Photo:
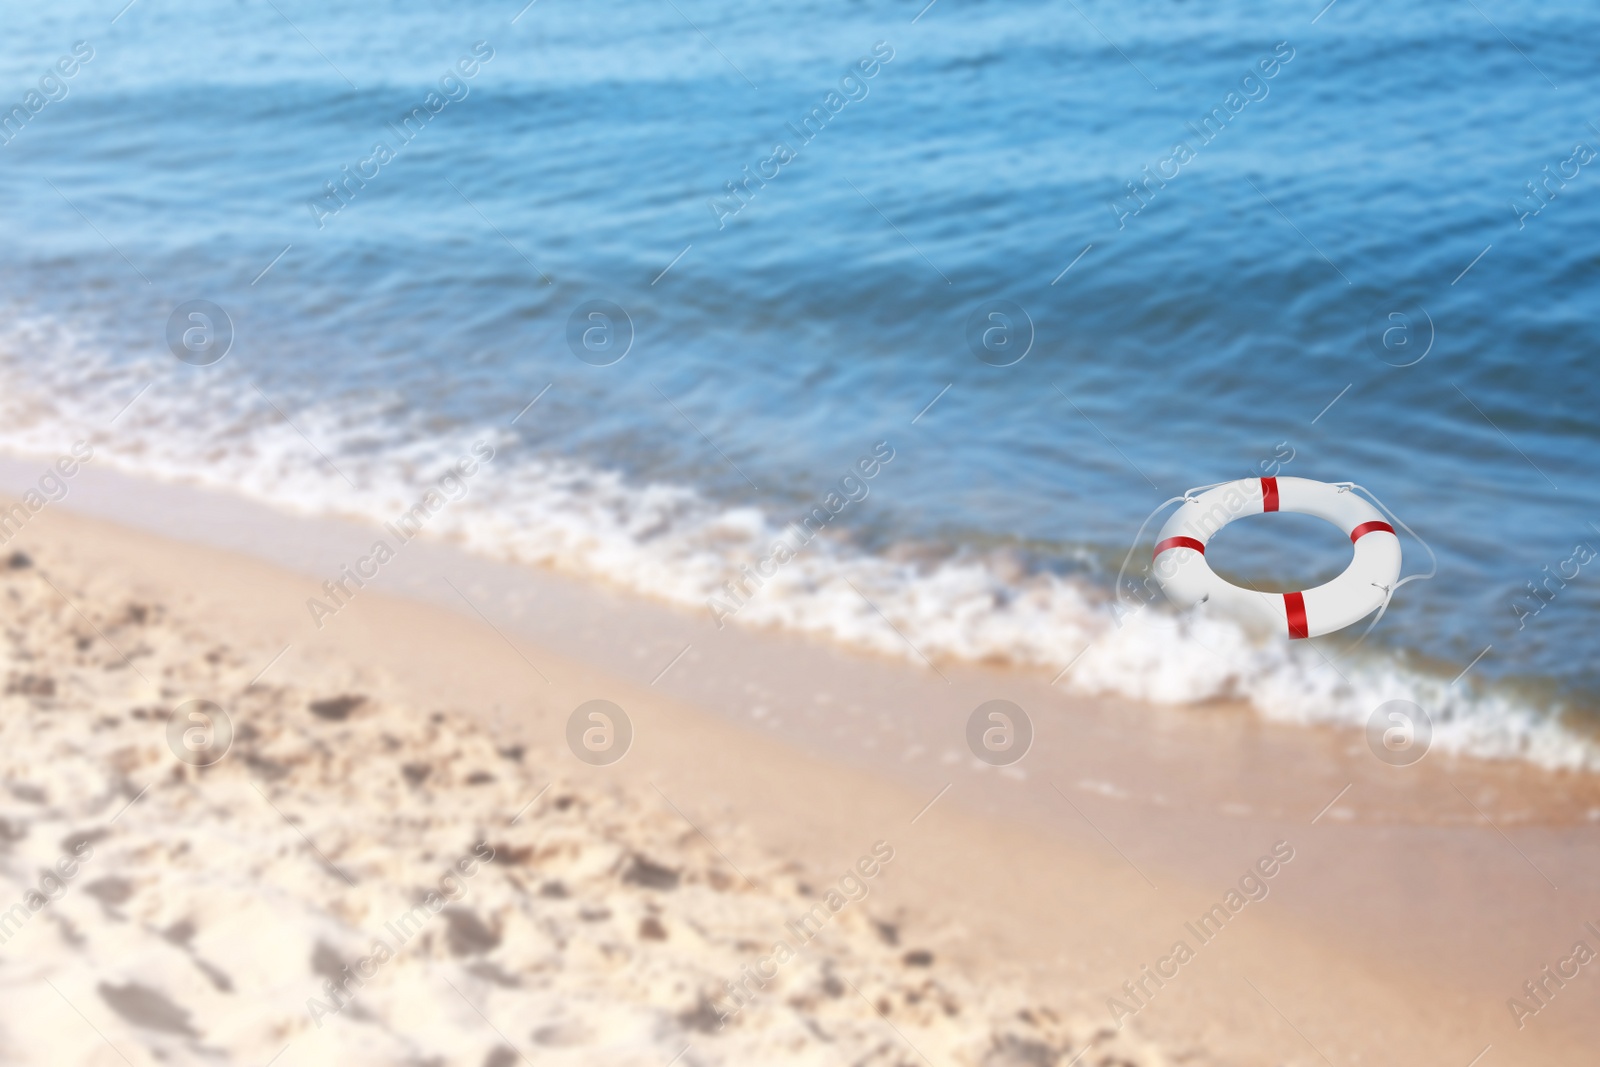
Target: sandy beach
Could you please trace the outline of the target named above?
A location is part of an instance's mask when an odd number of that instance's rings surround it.
[[[899,874],[896,845],[864,838],[839,874],[762,847],[745,825],[719,818],[712,843],[661,791],[588,776],[550,747],[500,737],[472,710],[408,702],[405,685],[382,670],[331,657],[252,684],[271,651],[223,630],[181,590],[153,580],[128,533],[60,520],[88,556],[32,536],[6,555],[6,845],[7,891],[20,905],[3,914],[7,1020],[0,1046],[8,1062],[464,1063],[502,1065],[537,1056],[541,1062],[901,1063],[916,1049],[943,1062],[1025,1063],[1095,1048],[1099,1062],[1168,1063],[1150,1044],[1060,1012],[1019,985],[991,988],[952,967],[874,889]],[[201,708],[205,721],[188,763],[174,758],[168,710]],[[233,582],[292,581],[234,562]],[[144,544],[178,568],[191,551],[171,544]],[[103,570],[107,548],[143,577]],[[232,740],[219,736],[214,699],[226,704]],[[563,670],[564,686],[597,684],[594,677]]]
[[[1161,1064],[1462,1063],[1587,1063],[1597,1035],[1588,967],[1523,1018],[1507,1008],[1600,921],[1592,842],[1600,795],[1591,779],[1504,763],[1428,760],[1401,775],[1369,758],[1360,735],[1274,726],[1241,707],[1161,709],[1064,699],[1039,678],[945,665],[942,675],[764,634],[732,633],[723,646],[676,613],[595,591],[548,614],[503,607],[487,564],[432,545],[318,631],[304,615],[320,569],[296,553],[332,555],[368,531],[258,515],[236,500],[174,509],[176,488],[143,487],[146,509],[127,508],[129,484],[108,480],[38,517],[5,549],[4,866],[9,926],[0,953],[6,1012],[0,1055],[14,1063],[696,1063]],[[999,769],[954,754],[974,694],[999,692],[1034,710],[1037,738],[1023,762]],[[581,763],[565,739],[573,709],[598,698],[626,709],[633,737],[627,756],[606,766]],[[675,625],[702,648],[676,659],[660,627]],[[272,562],[233,549],[270,540]],[[121,507],[122,524],[81,514]]]
[[[0,1067],[515,1067],[1595,1067],[1600,1039],[1600,439],[1596,271],[1600,8],[1578,4],[1299,4],[546,2],[68,1],[9,9],[0,65],[0,831]]]

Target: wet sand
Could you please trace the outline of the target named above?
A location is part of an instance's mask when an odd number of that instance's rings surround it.
[[[1434,1062],[1533,1063],[1590,1062],[1600,1031],[1588,967],[1518,1029],[1505,1002],[1600,925],[1599,790],[1592,778],[1433,756],[1407,769],[1379,764],[1359,733],[1270,724],[1240,707],[1163,709],[1069,697],[1040,676],[945,664],[923,669],[729,627],[549,575],[488,563],[449,547],[419,542],[318,630],[304,601],[372,538],[358,526],[287,518],[241,502],[87,472],[72,499],[37,516],[14,543],[35,565],[1,573],[15,604],[7,628],[38,662],[10,674],[78,678],[49,695],[20,680],[5,698],[9,782],[45,790],[44,802],[7,796],[7,824],[34,828],[10,846],[15,889],[27,880],[17,852],[107,819],[148,780],[156,783],[94,848],[113,862],[75,883],[43,915],[73,916],[71,927],[37,921],[0,951],[6,987],[49,1018],[67,1063],[110,1054],[78,1010],[126,1055],[159,1048],[180,1062],[215,1046],[239,1061],[335,1062],[341,1041],[383,1032],[394,1063],[427,1059],[478,1064],[504,1052],[665,1062],[687,1044],[682,1062],[1071,1063],[1285,1063]],[[473,839],[506,842],[525,862],[487,861],[462,902],[499,941],[481,951],[445,917],[428,949],[381,970],[348,1010],[318,1029],[304,1002],[316,995],[319,936],[340,961]],[[699,1002],[772,951],[763,940],[810,907],[879,841],[895,851],[866,894],[726,1027],[706,1026]],[[201,696],[230,709],[240,747],[204,772],[182,766],[165,746],[165,713]],[[1009,769],[981,765],[964,748],[966,716],[995,697],[1020,703],[1036,726],[1034,747]],[[611,767],[579,763],[563,738],[571,710],[596,697],[622,705],[634,724],[633,749]],[[572,1030],[541,1033],[536,1018],[585,999],[616,1003]],[[194,960],[258,982],[272,998],[221,992]],[[368,699],[338,722],[307,711],[312,701],[350,693]],[[635,854],[679,876],[671,891],[628,877]],[[1193,926],[1234,889],[1243,903],[1211,937]],[[15,1062],[39,1062],[22,1026],[8,1022],[4,1047]],[[131,882],[113,904],[86,890],[103,877]],[[144,670],[159,682],[143,692],[111,644]],[[208,905],[202,887],[222,881],[230,905]],[[587,906],[620,915],[597,927],[577,915]],[[540,895],[549,880],[581,888],[566,899]],[[125,992],[138,973],[161,1002]],[[194,935],[171,939],[189,908]],[[471,785],[476,763],[495,781]]]

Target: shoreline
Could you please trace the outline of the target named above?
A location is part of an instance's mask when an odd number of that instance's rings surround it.
[[[695,624],[673,610],[573,582],[472,558],[445,545],[421,542],[320,634],[302,617],[322,564],[370,536],[362,525],[294,518],[189,489],[125,483],[68,500],[83,511],[119,509],[126,526],[86,517],[65,506],[46,508],[16,541],[53,565],[118,576],[261,652],[243,677],[283,685],[328,662],[386,675],[413,707],[465,708],[495,736],[551,751],[573,706],[598,696],[621,703],[635,722],[635,750],[613,767],[588,768],[556,748],[564,774],[670,803],[714,840],[727,828],[827,880],[875,839],[893,841],[905,865],[872,891],[879,907],[903,913],[959,975],[981,983],[1003,974],[1077,1018],[1111,1025],[1106,1001],[1153,966],[1273,842],[1286,841],[1298,852],[1259,904],[1252,903],[1167,987],[1148,997],[1130,1027],[1169,1048],[1201,1046],[1219,1060],[1266,1063],[1310,1054],[1273,1011],[1280,1008],[1335,1061],[1380,1050],[1340,1028],[1357,1018],[1383,1030],[1383,1049],[1424,1055],[1524,1047],[1528,1062],[1570,1062],[1598,1029],[1564,997],[1518,1032],[1504,1004],[1600,906],[1600,869],[1579,850],[1600,808],[1592,776],[1431,755],[1413,768],[1379,766],[1351,731],[1273,723],[1242,707],[1158,708],[1066,695],[1018,672],[979,667],[921,671],[775,635]],[[970,708],[999,695],[1031,710],[1035,747],[1018,766],[998,770],[957,754]],[[1339,974],[1341,994],[1307,997]],[[1261,1005],[1241,974],[1277,1007]],[[1430,1006],[1412,1016],[1419,989]]]
[[[836,519],[796,557],[784,546],[784,508],[722,504],[688,486],[631,481],[620,473],[530,453],[486,429],[425,447],[360,451],[337,461],[357,478],[356,490],[312,456],[256,452],[247,438],[217,451],[184,433],[152,440],[143,424],[131,447],[108,438],[71,492],[97,483],[122,503],[96,512],[114,520],[136,512],[127,499],[149,492],[180,501],[223,496],[241,514],[277,509],[299,514],[350,515],[347,525],[382,526],[417,511],[418,491],[439,506],[427,513],[428,536],[519,567],[551,570],[579,583],[722,623],[783,632],[913,664],[1007,664],[1020,673],[1046,675],[1078,693],[1147,702],[1248,701],[1264,715],[1307,723],[1364,724],[1373,708],[1391,698],[1410,699],[1434,716],[1434,747],[1490,758],[1517,757],[1554,769],[1577,766],[1600,772],[1600,734],[1588,698],[1519,678],[1498,678],[1499,652],[1485,659],[1482,646],[1414,655],[1387,646],[1382,632],[1349,659],[1327,663],[1335,648],[1325,643],[1258,644],[1225,620],[1147,611],[1131,625],[1114,619],[1107,574],[1056,575],[1013,560],[1004,552],[932,557],[913,544],[862,549],[831,535]],[[849,474],[812,503],[812,515],[880,506],[876,494],[892,494],[915,449],[905,441],[906,455],[885,466],[863,449],[851,471],[882,469],[874,482]],[[319,563],[319,577],[347,586],[365,581],[340,568],[373,567],[372,540]],[[0,457],[0,492],[20,493],[39,476],[26,461]],[[471,453],[470,438],[495,457],[470,483],[448,473]],[[1403,635],[1427,603],[1391,610],[1384,633]],[[17,448],[43,445],[36,428],[8,437]],[[178,480],[159,491],[141,472],[149,469]],[[129,418],[167,419],[171,414],[137,407]],[[236,436],[239,425],[214,426],[215,432]],[[421,471],[446,472],[423,486]],[[197,465],[195,448],[215,461]]]
[[[1359,727],[1379,703],[1407,697],[1432,713],[1435,751],[1490,761],[1519,760],[1548,771],[1579,770],[1600,776],[1600,726],[1581,710],[1538,710],[1517,687],[1467,678],[1483,651],[1465,667],[1429,658],[1332,660],[1306,642],[1254,647],[1218,621],[1147,612],[1112,623],[1070,582],[1048,595],[1072,601],[1071,620],[1033,615],[1064,608],[1035,603],[1013,618],[990,620],[1032,651],[1016,662],[944,647],[965,624],[935,624],[927,634],[903,617],[983,614],[972,596],[1031,601],[1037,593],[966,590],[954,601],[923,602],[930,589],[894,605],[872,583],[886,575],[824,571],[797,575],[799,553],[779,529],[769,552],[716,588],[707,586],[704,559],[676,560],[685,575],[640,587],[639,546],[621,550],[612,573],[594,563],[618,552],[618,545],[532,552],[504,530],[483,530],[455,515],[490,467],[511,462],[480,438],[420,491],[406,490],[390,507],[371,514],[370,500],[347,516],[331,498],[308,510],[205,482],[162,481],[127,472],[115,458],[83,465],[69,508],[269,559],[324,579],[321,591],[305,598],[308,617],[319,625],[376,578],[398,552],[431,552],[430,568],[454,552],[482,563],[476,572],[526,588],[513,613],[557,585],[564,605],[601,597],[647,610],[657,631],[695,629],[701,614],[724,631],[730,618],[754,638],[827,645],[847,657],[877,658],[935,671],[989,669],[1034,681],[1048,675],[1077,698],[1175,708],[1245,703],[1264,719],[1315,729]],[[52,459],[0,452],[0,495],[28,492]],[[1038,660],[1034,631],[1062,623],[1083,630],[1056,659]],[[868,480],[846,485],[851,474],[813,511],[826,517],[835,498],[843,509],[870,488]],[[823,603],[788,603],[793,590],[768,591],[797,580],[815,596],[828,587],[825,616],[811,617]],[[869,480],[891,459],[865,455],[850,470]],[[201,534],[162,519],[162,510],[201,516]],[[288,538],[291,547],[239,530],[244,524]],[[961,586],[975,576],[941,573],[926,580]],[[434,598],[414,580],[400,578],[408,594]],[[755,543],[742,527],[734,533],[739,552]],[[341,553],[317,551],[310,541],[343,545]],[[567,635],[545,630],[538,639],[564,641]]]

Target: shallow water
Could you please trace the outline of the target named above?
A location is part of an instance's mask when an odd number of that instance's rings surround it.
[[[1539,715],[1595,706],[1600,677],[1586,652],[1600,595],[1575,545],[1600,544],[1592,316],[1599,171],[1574,144],[1595,149],[1596,13],[1576,4],[1419,5],[1401,12],[1337,5],[1042,4],[667,5],[540,0],[537,4],[365,5],[60,5],[14,12],[0,60],[0,99],[18,102],[82,39],[94,53],[0,149],[4,218],[0,444],[49,454],[93,433],[100,463],[242,491],[289,508],[392,518],[477,439],[495,442],[496,458],[433,526],[491,554],[552,564],[699,608],[884,440],[895,455],[818,540],[738,611],[738,620],[796,628],[900,655],[1004,659],[1069,673],[1067,684],[1165,700],[1243,694],[1279,715],[1360,720],[1381,700],[1411,693],[1441,716],[1472,720],[1481,751],[1527,751]],[[1110,629],[1111,578],[1149,510],[1188,486],[1267,473],[1359,482],[1375,492],[1439,553],[1439,577],[1408,586],[1342,675],[1305,649],[1261,648],[1206,620],[1159,638]],[[1328,577],[1343,549],[1294,525],[1252,521],[1224,535],[1235,574],[1282,585]],[[166,333],[176,306],[199,298],[222,306],[234,329],[227,358],[203,368],[174,361]],[[973,348],[992,300],[1012,304],[1010,347]],[[323,185],[372,159],[380,141],[394,154],[332,201]],[[596,299],[624,309],[626,321],[570,320]],[[391,126],[419,106],[429,116],[407,142]],[[1126,196],[1144,167],[1173,176]],[[724,184],[767,166],[737,199]],[[1193,130],[1216,107],[1221,132]]]

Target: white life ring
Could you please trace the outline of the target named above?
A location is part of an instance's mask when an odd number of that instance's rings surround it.
[[[1291,639],[1321,636],[1345,628],[1383,606],[1397,584],[1402,564],[1398,535],[1377,508],[1346,486],[1296,477],[1248,479],[1225,483],[1186,500],[1164,525],[1155,544],[1153,572],[1168,598],[1185,609],[1206,601],[1254,629],[1287,634]],[[1276,511],[1313,515],[1340,527],[1353,542],[1355,556],[1341,575],[1326,584],[1302,592],[1266,593],[1236,586],[1218,576],[1205,561],[1205,545],[1224,526],[1242,516]]]

